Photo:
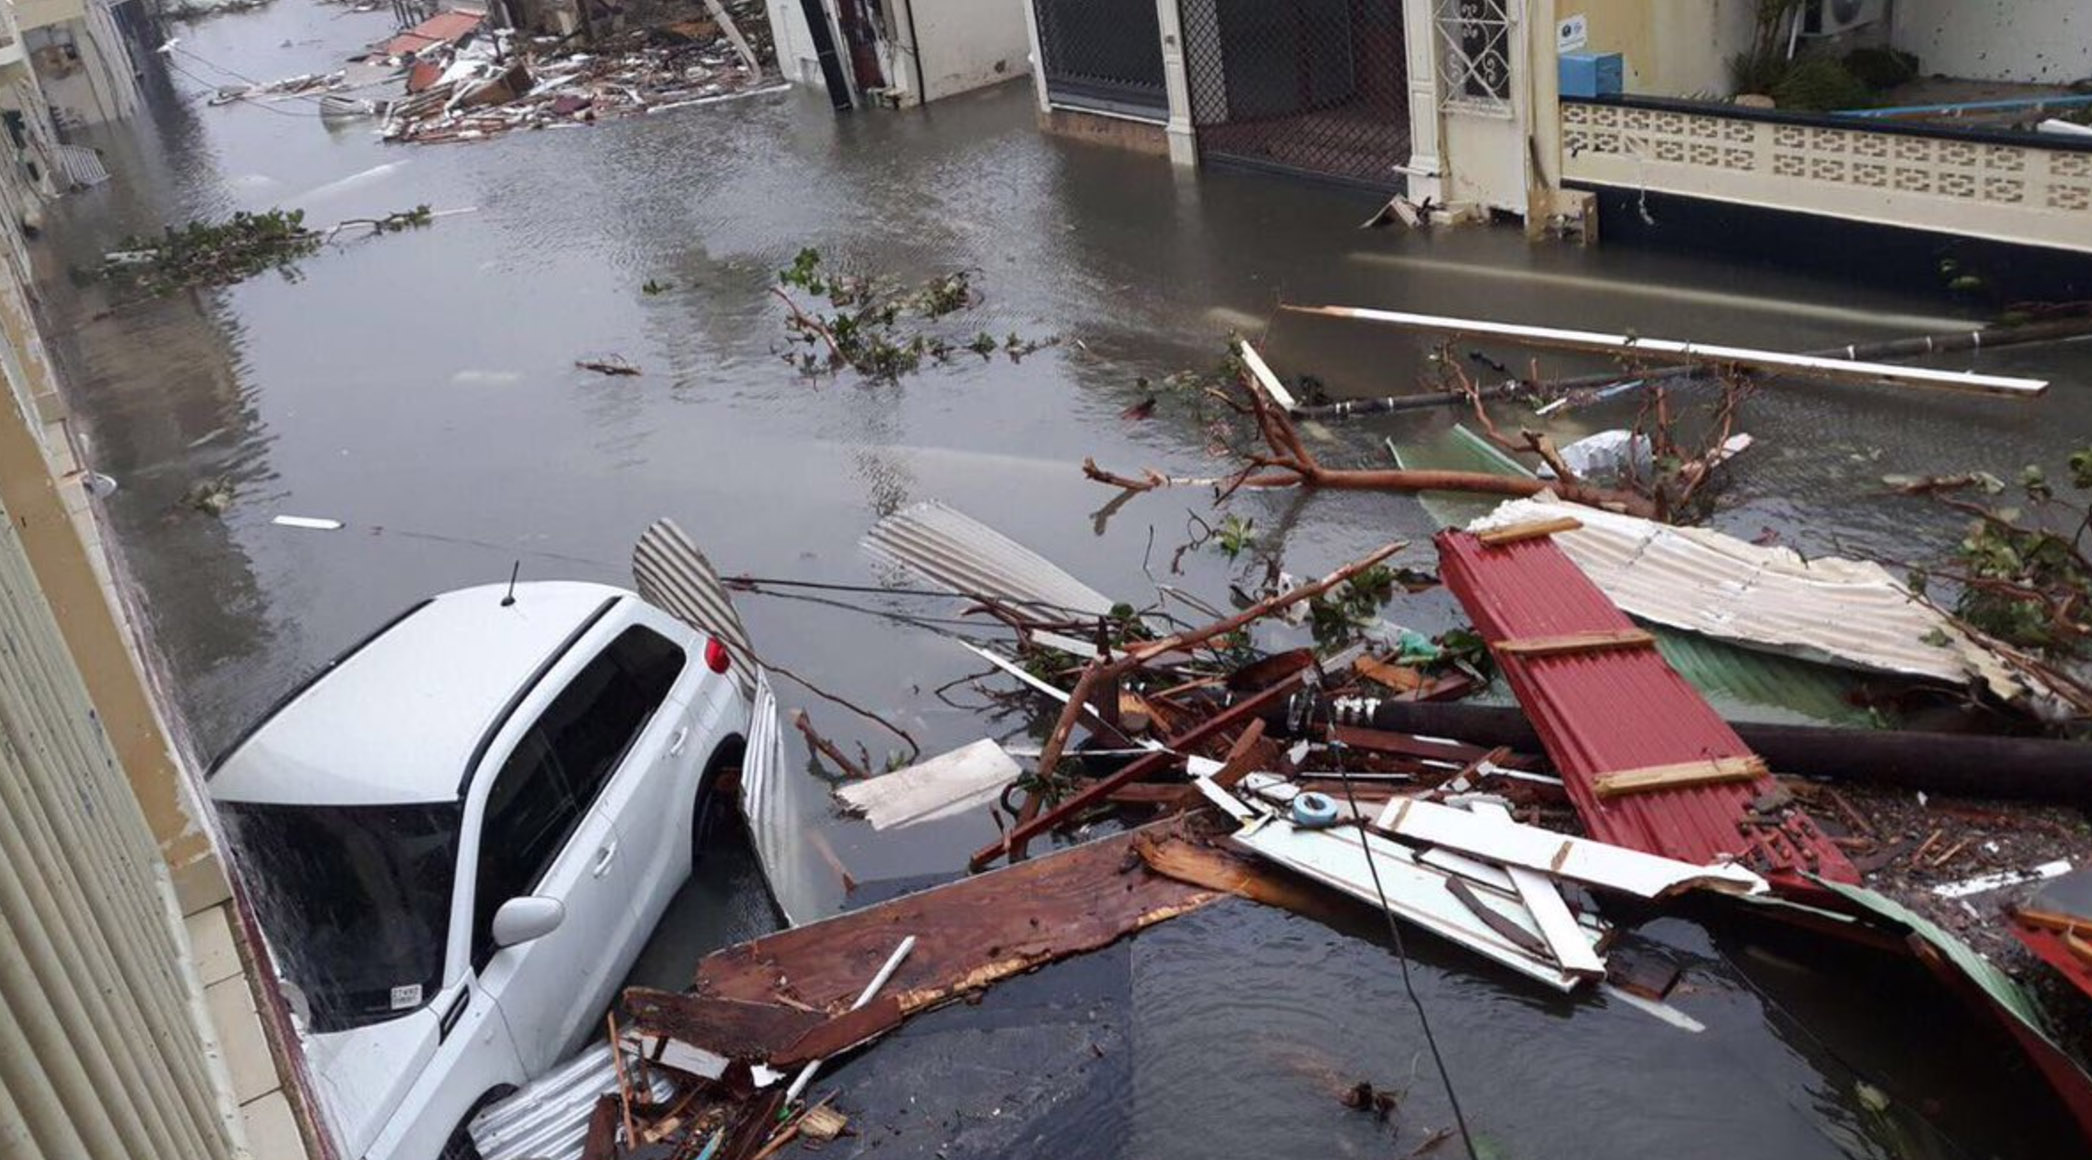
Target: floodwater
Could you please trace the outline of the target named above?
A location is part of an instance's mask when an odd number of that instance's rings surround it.
[[[322,70],[389,29],[387,15],[284,0],[184,27],[149,115],[101,137],[116,182],[59,207],[52,265],[85,265],[122,235],[239,208],[302,207],[316,224],[428,204],[441,215],[428,229],[343,245],[306,261],[296,282],[267,275],[216,293],[113,308],[103,287],[56,287],[51,295],[94,466],[120,483],[106,504],[194,749],[212,754],[296,680],[423,594],[509,576],[625,582],[628,546],[652,519],[671,515],[730,573],[854,584],[880,583],[856,542],[883,513],[938,497],[1010,533],[1103,590],[1144,602],[1160,578],[1223,601],[1227,563],[1209,550],[1169,564],[1208,495],[1155,492],[1115,508],[1078,464],[1208,473],[1207,434],[1187,401],[1165,392],[1154,420],[1118,417],[1174,371],[1217,363],[1229,330],[1260,331],[1280,301],[1356,303],[1796,349],[1950,327],[1983,309],[1922,287],[1867,287],[1647,252],[1528,243],[1516,229],[1363,233],[1373,197],[1256,174],[1175,172],[1163,161],[1041,136],[1023,83],[914,112],[832,117],[819,93],[796,92],[647,118],[456,145],[383,147],[364,126],[326,128],[305,102],[205,107],[206,86]],[[864,1132],[853,1147],[927,1155],[1401,1155],[1451,1120],[1384,939],[1369,921],[1344,931],[1230,902],[921,1020],[833,1075]],[[1691,1034],[1600,998],[1566,1003],[1412,931],[1413,974],[1470,1122],[1497,1156],[2050,1156],[2058,1121],[2037,1077],[1903,968],[1754,927],[1664,917],[1632,936],[1687,968],[1677,1005],[1707,1028]],[[1987,354],[1982,366],[2057,380],[2039,403],[1779,383],[1751,402],[1745,426],[1756,438],[1716,521],[1747,536],[1769,526],[1803,549],[1918,558],[1949,542],[1955,526],[1918,502],[1879,497],[1881,475],[2060,463],[2092,428],[2092,347]],[[968,267],[988,299],[972,329],[1066,340],[1018,364],[968,357],[888,386],[802,379],[784,360],[774,273],[807,245],[836,262],[913,278]],[[963,679],[980,667],[947,639],[832,604],[749,596],[742,608],[764,656],[901,725],[929,752],[1037,727]],[[1234,506],[1296,574],[1320,573],[1391,537],[1412,540],[1406,561],[1428,566],[1430,521],[1412,498],[1244,496]],[[636,975],[675,986],[699,954],[769,922],[755,870],[742,851],[716,860],[684,892]],[[1280,318],[1265,347],[1285,375],[1314,374],[1336,393],[1390,393],[1415,377],[1417,344],[1354,326]],[[981,815],[887,837],[825,812],[809,820],[867,893],[952,869],[994,830]],[[1452,421],[1436,414],[1332,429],[1330,461],[1384,462],[1381,445]],[[882,761],[895,739],[786,682],[823,732]],[[1332,1093],[1358,1079],[1409,1090],[1397,1127],[1344,1111]],[[222,518],[184,508],[185,490],[220,476],[235,489]],[[1454,615],[1437,595],[1389,612],[1428,630]],[[949,604],[846,595],[842,603],[948,616]],[[614,353],[646,373],[605,379],[573,363]],[[277,514],[338,518],[336,533],[273,526]],[[1889,1094],[1889,1112],[1871,1112],[1861,1082]]]

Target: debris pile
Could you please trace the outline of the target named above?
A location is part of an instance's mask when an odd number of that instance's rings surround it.
[[[541,38],[521,44],[510,33],[479,34],[476,28],[452,37],[448,28],[430,30],[411,45],[412,31],[377,52],[406,66],[405,93],[384,107],[381,134],[387,141],[428,142],[484,139],[517,128],[542,128],[665,111],[777,87],[728,18],[635,30],[602,38],[584,50],[567,49],[570,38]]]

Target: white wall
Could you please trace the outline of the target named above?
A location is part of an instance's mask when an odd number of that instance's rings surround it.
[[[801,0],[767,0],[767,9],[776,51],[778,66],[785,79],[797,84],[822,85],[823,81],[818,59],[804,16]]]
[[[1919,57],[1921,72],[1961,78],[2061,84],[2092,77],[2092,5],[2083,0],[1894,0],[1892,44]]]
[[[895,25],[890,32],[905,45],[909,38],[907,9],[913,8],[915,35],[919,37],[925,100],[935,100],[1012,79],[1029,73],[1029,37],[1023,0],[895,0]],[[895,62],[893,83],[913,95],[916,83],[913,64],[903,52]]]

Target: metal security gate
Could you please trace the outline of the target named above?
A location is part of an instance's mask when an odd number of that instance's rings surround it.
[[[1193,119],[1203,159],[1274,169],[1391,190],[1404,184],[1398,168],[1409,160],[1409,121],[1404,33],[1400,0],[1180,0]]]
[[[1049,100],[1054,104],[1119,114],[1158,122],[1167,120],[1168,110],[1156,0],[1034,0],[1042,70]]]

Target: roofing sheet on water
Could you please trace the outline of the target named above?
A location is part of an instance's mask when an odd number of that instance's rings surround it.
[[[1801,810],[1787,807],[1768,825],[1752,824],[1754,802],[1779,788],[1769,775],[1749,781],[1660,789],[1601,799],[1594,784],[1601,773],[1751,756],[1741,738],[1651,647],[1525,655],[1498,654],[1498,665],[1559,770],[1588,831],[1599,840],[1701,864],[1733,858],[1791,888],[1801,885],[1803,873],[1857,883],[1857,871]],[[1492,647],[1505,641],[1631,630],[1636,627],[1549,538],[1488,546],[1467,532],[1444,532],[1437,538],[1444,579]]]

